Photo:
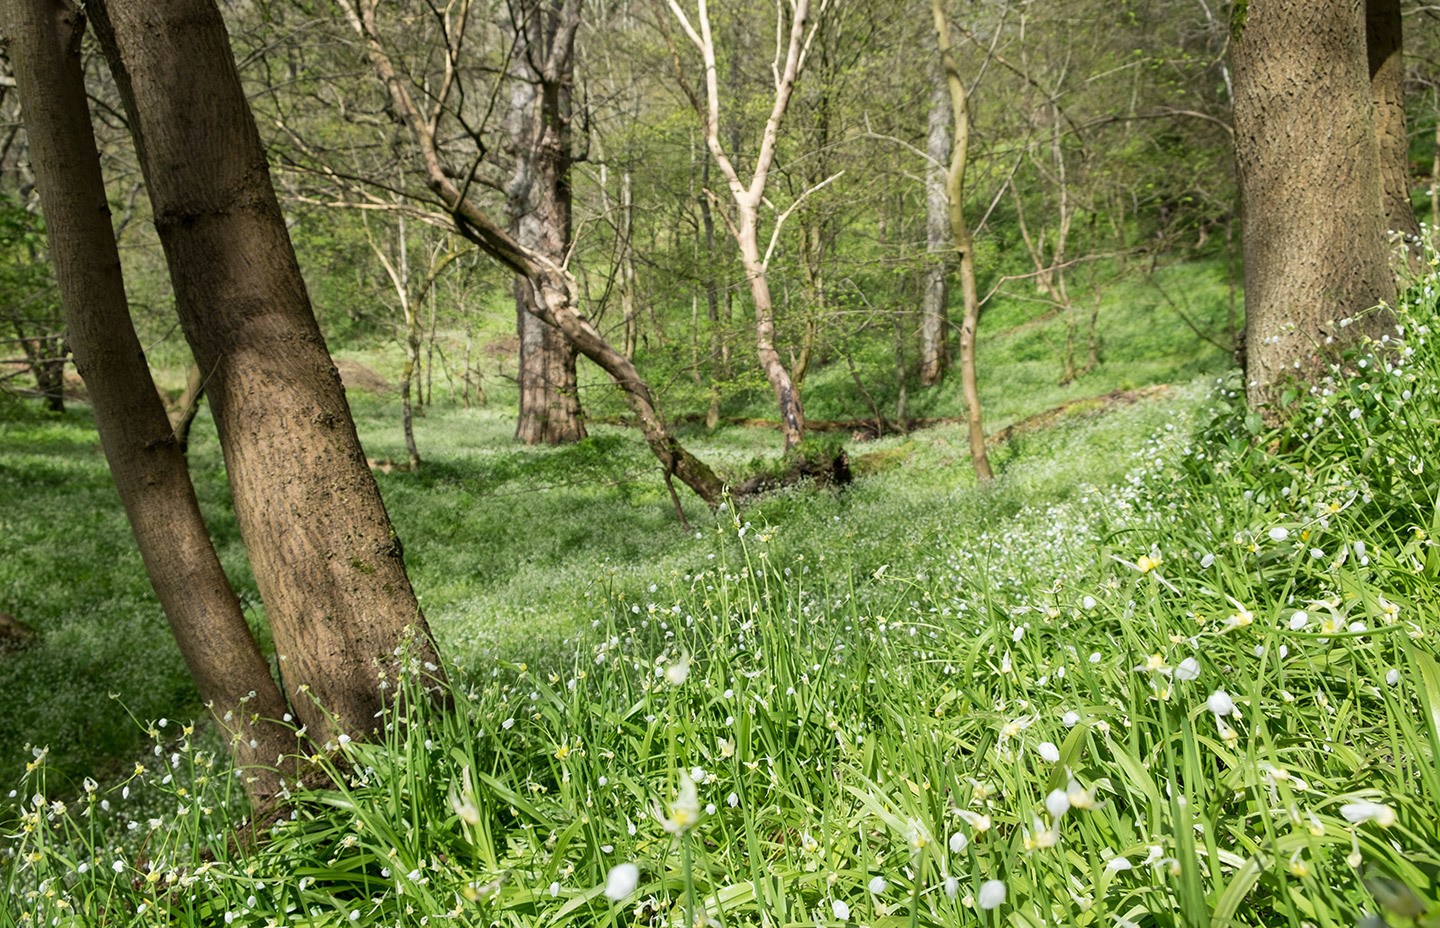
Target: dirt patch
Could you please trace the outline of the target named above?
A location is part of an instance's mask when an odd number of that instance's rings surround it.
[[[0,612],[0,653],[18,650],[30,644],[35,638],[35,631],[29,626],[10,615]]]
[[[1166,384],[1157,384],[1138,389],[1113,391],[1109,393],[1070,401],[1012,424],[986,438],[986,444],[992,446],[1002,444],[1017,436],[1038,430],[1054,424],[1063,418],[1074,416],[1091,415],[1114,407],[1131,405],[1144,400],[1168,395],[1171,388]]]
[[[385,378],[371,368],[354,360],[336,358],[334,361],[346,390],[358,390],[375,394],[386,394],[396,392],[396,387]]]

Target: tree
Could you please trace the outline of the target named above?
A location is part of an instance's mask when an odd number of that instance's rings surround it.
[[[739,153],[727,150],[720,138],[720,101],[716,47],[706,0],[698,0],[694,24],[676,0],[668,0],[671,11],[702,57],[705,81],[703,98],[686,85],[686,91],[701,118],[706,144],[730,191],[733,213],[726,221],[740,251],[755,310],[755,332],[758,360],[776,397],[785,450],[798,446],[804,431],[804,416],[800,393],[776,348],[774,305],[766,270],[788,211],[776,217],[768,245],[762,254],[759,233],[759,216],[787,108],[817,30],[809,25],[810,0],[791,0],[789,29],[778,21],[774,90],[770,112],[762,131],[748,182],[741,179],[735,160]],[[833,175],[801,194],[801,198],[833,180]],[[822,0],[816,17],[823,16],[829,0]],[[677,77],[683,81],[676,56]]]
[[[422,111],[382,40],[376,16],[378,0],[334,0],[355,33],[364,43],[368,58],[389,97],[395,117],[403,123],[422,162],[426,185],[461,235],[476,245],[481,251],[527,281],[531,298],[525,301],[526,309],[561,331],[577,350],[603,369],[621,390],[647,443],[664,470],[667,483],[677,477],[712,507],[719,504],[724,485],[708,466],[682,447],[660,413],[650,388],[629,358],[614,348],[589,319],[580,313],[577,284],[565,261],[557,261],[524,245],[498,224],[472,194],[470,183],[480,166],[477,159],[467,171],[457,171],[445,161],[438,132],[449,111],[457,81],[453,70],[463,48],[464,28],[447,27],[446,72],[437,89],[429,90],[432,102]],[[462,126],[468,125],[462,112],[451,117]],[[456,12],[463,19],[468,8]]]
[[[290,709],[317,742],[341,731],[360,736],[373,730],[404,646],[438,678],[438,656],[406,574],[401,548],[361,448],[339,378],[313,314],[218,9],[211,0],[178,0],[159,6],[134,0],[87,3],[97,37],[118,85],[138,152],[186,340],[205,375],[242,539],[263,600]]]
[[[511,175],[505,189],[510,232],[518,243],[557,266],[565,263],[572,246],[572,131],[576,33],[582,20],[579,0],[512,0],[506,29],[512,39],[509,106],[505,116],[504,144],[512,161]],[[527,444],[572,442],[586,437],[577,390],[576,348],[560,330],[535,313],[533,284],[522,275],[516,278],[517,329],[520,341],[518,439]]]
[[[30,157],[49,229],[50,254],[65,309],[76,365],[88,387],[103,448],[148,573],[199,690],[233,743],[237,765],[251,769],[246,791],[261,808],[280,790],[279,758],[294,751],[295,740],[277,721],[286,711],[285,702],[255,642],[205,528],[181,448],[175,440],[130,319],[98,154],[90,123],[79,49],[85,18],[70,0],[17,0],[0,8],[30,141]]]
[[[1286,377],[1315,375],[1323,370],[1324,345],[1355,340],[1361,330],[1376,331],[1384,315],[1372,313],[1368,324],[1346,326],[1344,321],[1396,295],[1388,260],[1379,153],[1372,116],[1363,5],[1347,0],[1253,0],[1237,8],[1232,49],[1236,157],[1243,215],[1247,395],[1253,406],[1273,405]]]
[[[1410,200],[1409,147],[1404,98],[1403,27],[1400,0],[1366,0],[1365,9],[1366,48],[1371,96],[1381,178],[1383,211],[1386,229],[1397,237],[1407,257],[1412,270],[1418,270],[1420,257],[1420,226]]]
[[[926,247],[929,263],[925,269],[921,326],[920,383],[926,387],[940,384],[950,364],[950,325],[948,313],[948,279],[953,251],[946,191],[946,164],[950,153],[952,116],[950,94],[941,66],[936,62],[929,113],[926,152],[928,159],[925,176],[926,210]]]
[[[960,276],[964,308],[960,333],[960,361],[963,393],[965,398],[968,440],[977,480],[984,482],[994,478],[986,450],[976,367],[975,343],[980,307],[971,234],[964,211],[965,179],[970,129],[968,96],[958,68],[950,38],[949,19],[942,0],[932,0],[932,10],[954,123],[952,145],[945,185],[950,228]]]
[[[5,196],[0,196],[0,294],[5,295],[0,305],[1,345],[14,345],[20,350],[18,371],[0,378],[0,382],[27,373],[34,379],[34,396],[40,398],[50,412],[64,412],[64,374],[68,359],[68,350],[54,283],[45,267],[43,249],[45,237],[40,218],[24,205]]]

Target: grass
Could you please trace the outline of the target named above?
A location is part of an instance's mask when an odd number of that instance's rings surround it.
[[[935,430],[873,446],[904,465],[870,475],[842,494],[789,492],[681,529],[634,439],[603,429],[580,447],[535,451],[504,447],[505,420],[489,410],[435,413],[421,421],[422,472],[381,477],[435,631],[456,665],[453,713],[420,698],[402,700],[377,744],[350,743],[312,757],[331,787],[304,793],[264,847],[241,855],[227,840],[241,814],[225,764],[200,732],[137,711],[145,760],[104,785],[36,757],[16,793],[25,808],[5,848],[12,912],[0,908],[0,924],[651,925],[1355,925],[1366,912],[1431,925],[1440,863],[1440,667],[1434,658],[1440,519],[1434,475],[1440,375],[1436,296],[1428,290],[1403,309],[1404,337],[1351,359],[1298,402],[1293,420],[1271,431],[1239,405],[1234,382],[1196,381],[1165,399],[1062,422],[997,451],[1001,479],[983,489],[968,480],[960,431]],[[36,460],[98,485],[71,428],[34,422]],[[739,467],[771,436],[733,429],[704,450]],[[359,407],[372,456],[399,437],[386,403]],[[201,490],[208,510],[224,509],[214,476]],[[34,594],[65,600],[53,575]],[[215,460],[208,435],[196,461]]]

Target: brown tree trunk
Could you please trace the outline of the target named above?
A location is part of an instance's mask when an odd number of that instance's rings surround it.
[[[520,336],[519,378],[520,398],[515,440],[527,445],[571,443],[587,437],[578,398],[576,351],[559,330],[542,320],[531,305],[533,289],[528,281],[517,277],[515,284],[517,308],[517,326]]]
[[[574,78],[574,31],[562,17],[580,15],[578,4],[555,7],[547,2],[528,1],[512,5],[514,46],[511,56],[511,92],[506,121],[506,146],[515,164],[506,192],[511,234],[519,244],[558,266],[564,263],[570,250],[572,225],[571,166],[571,88]],[[520,340],[518,440],[526,444],[565,444],[586,437],[579,401],[575,350],[558,330],[536,316],[527,304],[534,299],[531,284],[521,276],[516,282],[517,327]]]
[[[1396,296],[1386,245],[1378,150],[1371,111],[1363,8],[1353,0],[1251,0],[1232,46],[1236,156],[1243,217],[1247,397],[1253,406],[1273,405],[1284,380],[1322,375],[1327,343],[1353,341],[1363,329],[1376,330],[1388,321],[1373,313],[1366,324],[1341,327],[1339,322]]]
[[[149,576],[201,695],[230,739],[237,767],[248,768],[244,787],[258,809],[266,809],[281,787],[282,756],[295,753],[294,736],[278,724],[287,707],[253,638],[205,528],[190,479],[131,323],[97,150],[90,125],[80,51],[83,17],[69,0],[15,0],[0,7],[14,73],[23,103],[34,172],[47,222],[51,257],[67,318],[76,365],[88,386],[101,442]]]
[[[620,293],[624,330],[624,354],[633,361],[639,340],[639,327],[635,296],[635,268],[633,242],[634,217],[632,172],[629,163],[623,168],[620,195],[619,259]]]
[[[942,382],[950,363],[948,303],[948,277],[953,249],[946,196],[946,165],[951,153],[950,133],[952,120],[950,98],[943,71],[937,74],[930,107],[927,153],[930,159],[925,178],[926,202],[926,238],[927,262],[924,276],[919,367],[919,381],[922,386],[935,386]]]
[[[960,273],[964,311],[960,334],[960,356],[962,391],[967,407],[967,431],[973,466],[978,482],[987,482],[994,478],[986,450],[982,413],[979,400],[975,342],[979,316],[979,302],[971,234],[964,212],[964,177],[967,165],[969,133],[968,99],[951,46],[948,17],[942,0],[932,0],[932,9],[941,57],[946,74],[954,123],[954,135],[946,181],[949,221]]]
[[[410,641],[412,655],[439,676],[438,657],[405,571],[401,548],[360,445],[340,381],[314,317],[272,185],[260,140],[236,71],[223,21],[211,0],[174,0],[158,6],[141,0],[106,0],[87,4],[127,112],[173,283],[183,330],[199,365],[210,373],[208,392],[232,490],[237,521],[268,616],[285,687],[296,715],[316,738],[340,730],[359,736],[371,732],[399,668],[395,650]]]
[[[1419,272],[1421,258],[1420,227],[1410,199],[1409,145],[1404,104],[1404,75],[1401,0],[1366,0],[1365,26],[1371,97],[1378,151],[1386,229],[1400,239],[1396,244],[1404,248],[1411,272]]]

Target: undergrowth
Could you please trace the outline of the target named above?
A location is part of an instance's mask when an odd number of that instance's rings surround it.
[[[376,741],[328,745],[310,758],[331,786],[294,794],[292,814],[257,849],[236,849],[235,773],[176,722],[147,724],[153,754],[118,785],[53,783],[41,753],[17,790],[27,812],[4,846],[9,900],[0,925],[847,925],[1353,926],[1367,915],[1433,925],[1440,910],[1440,666],[1435,662],[1440,374],[1433,278],[1399,306],[1397,333],[1339,360],[1323,382],[1295,393],[1283,427],[1270,428],[1243,407],[1237,383],[1221,382],[1200,431],[1162,429],[1130,464],[1131,479],[1114,488],[1077,487],[1058,503],[1023,505],[983,525],[953,524],[922,539],[921,557],[857,568],[839,541],[829,550],[786,546],[787,524],[727,508],[687,547],[673,576],[644,590],[601,588],[591,622],[547,667],[500,661],[454,687],[452,712],[414,692],[390,712]]]

